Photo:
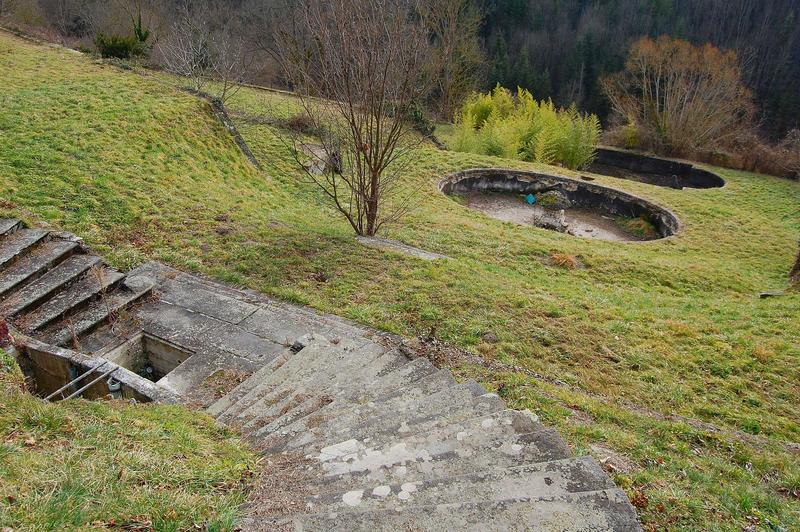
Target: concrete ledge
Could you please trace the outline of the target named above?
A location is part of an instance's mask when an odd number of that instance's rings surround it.
[[[68,374],[70,368],[77,368],[79,375],[107,361],[103,367],[83,380],[86,382],[108,370],[116,368],[111,376],[123,386],[121,390],[123,398],[144,402],[178,403],[178,398],[173,393],[115,363],[98,356],[88,355],[67,349],[50,345],[16,332],[14,334],[17,358],[23,368],[37,373],[37,383],[48,383],[47,375],[53,377],[53,389],[44,392],[53,391],[69,380],[64,381],[64,373]],[[90,399],[107,396],[105,378],[85,391],[83,396]]]
[[[360,243],[366,246],[384,250],[393,251],[402,254],[429,261],[445,259],[450,258],[444,255],[428,251],[401,243],[393,240],[376,237],[357,236],[356,240]]]

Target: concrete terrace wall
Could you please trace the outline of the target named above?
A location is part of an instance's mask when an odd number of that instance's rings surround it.
[[[558,176],[527,171],[506,169],[485,168],[483,169],[470,169],[447,176],[439,184],[440,191],[448,195],[475,192],[496,192],[522,194],[537,193],[555,189],[564,193],[575,206],[594,209],[607,214],[634,218],[644,216],[651,220],[662,238],[673,235],[680,231],[681,224],[677,217],[669,210],[644,199],[615,189]]]
[[[96,367],[105,360],[101,357],[87,355],[63,348],[53,346],[16,333],[15,337],[18,362],[26,375],[34,379],[39,396],[46,396],[70,381],[70,367],[78,374],[82,374]],[[177,398],[154,383],[112,362],[107,362],[105,365],[82,380],[79,386],[87,384],[108,370],[116,368],[112,375],[121,385],[121,391],[123,399],[133,399],[139,402],[149,402],[154,401],[175,403]],[[108,395],[107,379],[102,379],[82,393],[82,397],[88,399],[104,398]],[[68,389],[66,395],[72,391]]]

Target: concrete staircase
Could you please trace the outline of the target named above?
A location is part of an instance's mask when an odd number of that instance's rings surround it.
[[[8,321],[20,332],[51,345],[73,348],[79,346],[81,338],[101,326],[111,321],[127,308],[151,292],[153,285],[129,280],[125,275],[105,265],[99,257],[89,254],[80,239],[68,233],[26,228],[17,219],[0,219],[0,319]]]
[[[346,339],[332,342],[317,335],[300,352],[273,360],[207,409],[220,422],[240,430],[280,473],[268,483],[268,491],[249,502],[249,516],[238,524],[244,530],[625,530],[640,530],[636,513],[625,495],[591,457],[573,457],[563,439],[554,430],[543,427],[531,412],[506,409],[502,400],[473,381],[458,383],[449,371],[438,369],[424,358],[411,360],[397,350],[387,350],[376,344],[349,345]]]
[[[199,387],[218,370],[242,367],[250,376],[206,409],[220,422],[237,429],[265,456],[264,474],[238,526],[245,530],[625,530],[640,530],[636,513],[626,497],[591,457],[574,457],[557,431],[542,426],[531,412],[508,410],[502,400],[472,381],[457,382],[449,371],[436,368],[425,358],[409,358],[388,338],[333,317],[269,301],[258,294],[238,291],[151,263],[125,275],[105,265],[70,234],[22,227],[18,220],[0,219],[0,319],[8,320],[17,330],[43,343],[103,355],[104,349],[143,332],[194,354],[163,379],[177,395]],[[155,286],[159,297],[147,297]]]

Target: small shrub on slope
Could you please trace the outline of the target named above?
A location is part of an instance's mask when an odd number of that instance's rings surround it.
[[[102,57],[107,58],[127,59],[144,54],[144,48],[142,43],[134,36],[105,35],[101,33],[96,36],[95,44]]]

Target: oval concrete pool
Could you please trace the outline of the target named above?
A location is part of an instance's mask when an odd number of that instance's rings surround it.
[[[605,148],[597,148],[596,157],[587,170],[593,173],[650,184],[665,187],[678,189],[689,188],[704,189],[724,187],[726,183],[724,179],[716,174],[700,168],[686,162],[660,158],[629,151]]]
[[[467,170],[445,177],[438,186],[444,194],[458,199],[459,203],[500,220],[552,230],[584,238],[615,241],[640,241],[664,238],[676,234],[682,226],[675,215],[668,210],[649,201],[618,190],[560,176],[517,170],[484,168]]]

